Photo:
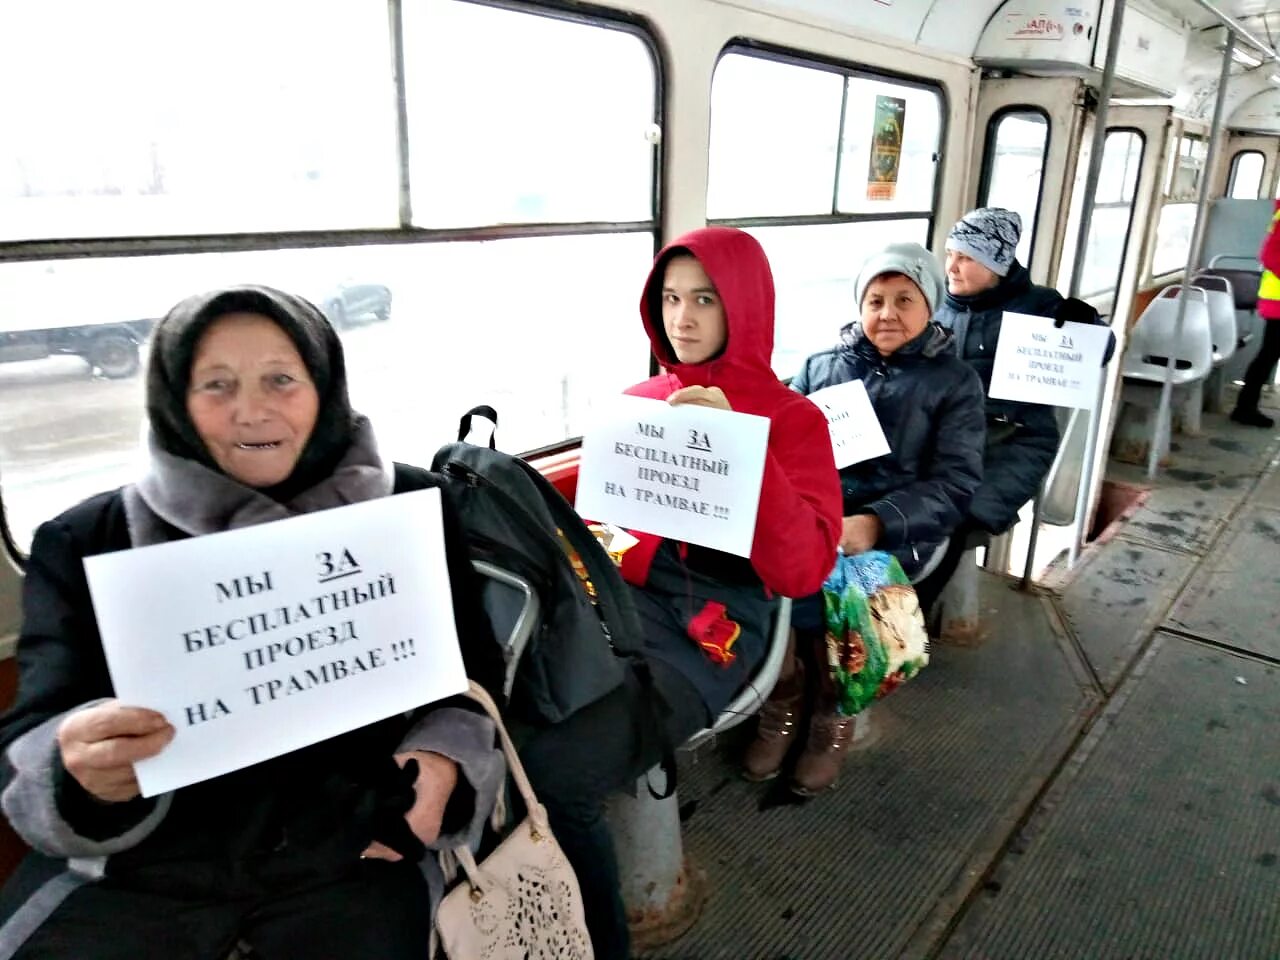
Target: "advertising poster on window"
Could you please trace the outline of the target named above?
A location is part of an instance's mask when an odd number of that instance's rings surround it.
[[[877,95],[875,107],[867,193],[867,200],[894,200],[899,170],[906,102],[900,98]]]

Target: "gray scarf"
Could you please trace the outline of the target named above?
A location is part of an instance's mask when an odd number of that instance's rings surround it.
[[[127,524],[133,546],[142,546],[175,540],[174,530],[193,536],[236,529],[389,495],[393,486],[392,466],[380,457],[369,419],[356,417],[350,445],[330,475],[282,503],[194,460],[173,455],[160,447],[153,431],[147,432],[151,466],[141,480],[124,488],[123,493]]]

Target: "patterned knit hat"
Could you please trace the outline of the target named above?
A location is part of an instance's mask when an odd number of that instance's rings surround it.
[[[889,244],[869,257],[864,263],[855,282],[855,295],[860,309],[868,287],[876,277],[889,273],[902,274],[914,282],[924,295],[931,316],[942,299],[945,287],[945,277],[936,257],[918,243],[902,242]]]
[[[1013,211],[995,206],[973,210],[954,225],[947,239],[946,248],[967,255],[1002,277],[1007,275],[1014,261],[1022,227],[1020,215]]]

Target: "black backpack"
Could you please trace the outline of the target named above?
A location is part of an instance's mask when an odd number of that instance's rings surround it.
[[[460,421],[459,442],[444,445],[433,459],[432,470],[445,478],[468,538],[472,559],[485,561],[519,576],[530,584],[540,600],[541,618],[520,657],[507,707],[517,718],[535,724],[556,723],[619,687],[629,666],[646,683],[656,710],[663,706],[651,684],[642,642],[640,622],[628,588],[608,554],[566,500],[543,475],[521,459],[496,450],[491,436],[488,448],[461,441],[469,432],[473,414],[498,422],[492,407],[473,407]],[[561,538],[580,559],[584,573],[576,572]]]

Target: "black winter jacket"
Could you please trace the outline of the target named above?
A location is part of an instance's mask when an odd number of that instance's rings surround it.
[[[807,395],[825,387],[856,380],[863,381],[892,453],[841,469],[844,516],[873,512],[884,525],[877,547],[896,554],[909,576],[917,572],[959,523],[981,480],[985,425],[982,385],[973,370],[954,355],[951,334],[936,323],[888,357],[882,357],[855,322],[844,329],[840,346],[807,358],[790,386]]]
[[[1020,507],[1035,496],[1054,459],[1061,437],[1054,407],[987,398],[986,403],[987,435],[983,480],[969,506],[969,516],[976,525],[992,533],[1002,533],[1015,523]],[[1003,315],[1005,311],[1052,317],[1064,299],[1053,289],[1032,284],[1027,269],[1015,261],[1009,272],[996,287],[973,296],[956,296],[948,293],[935,314],[935,320],[954,333],[958,355],[977,371],[985,393],[989,390]]]
[[[36,533],[24,582],[24,620],[18,648],[19,688],[15,705],[0,720],[0,746],[6,749],[3,773],[7,814],[10,790],[50,790],[54,821],[15,828],[40,851],[55,857],[100,857],[107,876],[126,877],[132,887],[197,898],[251,896],[346,872],[366,845],[399,817],[413,797],[407,783],[399,782],[392,757],[410,729],[426,729],[424,746],[458,760],[460,790],[455,790],[442,832],[469,833],[490,807],[503,770],[490,742],[475,742],[469,724],[460,725],[458,714],[473,715],[470,700],[448,701],[387,719],[276,758],[153,798],[106,805],[95,801],[64,769],[48,734],[49,768],[43,779],[13,762],[12,748],[39,736],[64,714],[113,694],[84,571],[83,557],[130,548],[121,491],[95,496],[41,526]],[[502,659],[482,609],[456,514],[445,501],[445,537],[457,620],[467,672],[493,690],[501,683]],[[437,485],[431,474],[396,465],[395,492]]]

